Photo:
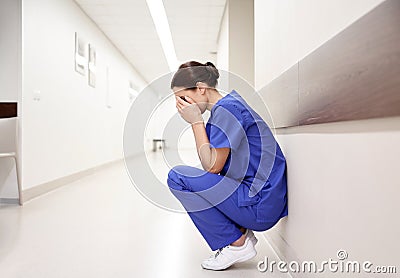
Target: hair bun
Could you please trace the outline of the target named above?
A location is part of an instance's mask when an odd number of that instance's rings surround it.
[[[207,71],[211,74],[212,77],[216,80],[218,79],[220,75],[219,76],[219,72],[218,70],[212,62],[207,62],[205,63]]]
[[[209,66],[216,68],[214,64],[211,62],[206,62],[207,63],[204,65]]]

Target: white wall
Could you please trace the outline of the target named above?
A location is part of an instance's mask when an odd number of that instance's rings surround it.
[[[0,85],[0,102],[18,102],[18,114],[20,114],[21,105],[19,101],[21,97],[21,71],[22,73],[21,64],[22,47],[21,36],[21,0],[2,0],[0,3]],[[4,158],[0,160],[0,197],[17,196],[17,184],[15,163],[12,158]]]
[[[23,68],[22,139],[22,182],[25,189],[112,161],[122,158],[122,139],[124,120],[130,104],[128,97],[129,80],[134,81],[139,88],[143,88],[145,83],[135,70],[88,17],[80,9],[72,0],[24,0],[23,5]],[[87,85],[87,76],[83,76],[74,71],[74,35],[75,31],[95,46],[97,53],[97,87],[93,88]],[[109,88],[111,109],[107,107],[107,88],[106,71],[109,67]],[[33,101],[33,90],[41,90],[41,101]]]
[[[16,102],[18,99],[18,94],[20,73],[21,49],[21,0],[2,0],[0,3],[0,78],[0,102]]]
[[[342,122],[277,129],[277,139],[286,157],[288,166],[289,208],[289,216],[272,229],[264,233],[285,260],[321,260],[336,259],[336,251],[344,248],[349,254],[349,259],[362,261],[368,260],[377,265],[395,265],[399,246],[398,235],[400,231],[397,213],[400,209],[397,199],[400,193],[400,175],[397,162],[400,152],[397,143],[400,139],[400,117]],[[379,4],[381,0],[328,1],[310,0],[305,1],[255,0],[256,76],[256,88],[261,88],[312,51]],[[329,273],[325,273],[323,277],[330,277]],[[343,277],[336,273],[332,277]]]
[[[400,226],[398,219],[400,187],[400,175],[398,168],[400,133],[400,117],[389,118],[331,123],[279,129],[277,139],[287,160],[288,172],[289,216],[271,230],[264,233],[278,249],[282,257],[291,260],[314,260],[318,262],[332,258],[337,260],[336,253],[341,248],[349,253],[349,260],[370,261],[375,265],[398,265],[398,258]],[[343,277],[335,273],[331,277]],[[330,277],[327,272],[323,277]]]
[[[229,93],[233,88],[243,95],[252,94],[252,89],[244,83],[246,82],[252,86],[254,85],[254,5],[253,0],[249,1],[235,0],[227,0],[220,27],[219,34],[217,41],[218,45],[217,62],[217,66],[220,70],[219,88],[224,90],[223,92]]]
[[[238,75],[250,84],[254,86],[254,30],[254,4],[253,0],[249,0],[245,1],[241,0],[228,0],[228,6],[227,6],[229,14],[228,18],[229,20],[229,70],[233,73]],[[237,88],[236,84],[229,84],[235,86],[240,92],[240,88]]]
[[[229,1],[227,1],[224,12],[220,27],[219,34],[217,41],[217,63],[216,65],[218,69],[227,70],[229,70],[229,15],[227,5],[229,5]]]
[[[255,63],[256,89],[260,89],[304,57],[376,6],[384,0],[351,0],[353,1],[341,0],[334,1],[328,0],[304,0],[300,1],[292,0],[255,0]]]
[[[228,10],[229,1],[227,1],[225,7],[223,16],[220,27],[219,34],[217,41],[217,62],[216,66],[220,72],[220,78],[218,81],[218,88],[222,89],[223,88],[229,88],[227,74],[222,74],[222,70],[223,71],[229,72],[229,8]]]

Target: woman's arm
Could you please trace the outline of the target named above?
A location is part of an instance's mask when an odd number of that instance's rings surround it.
[[[195,138],[197,151],[202,165],[205,170],[212,173],[220,173],[224,166],[228,157],[231,148],[211,148],[211,146],[205,130],[204,123],[201,121],[192,124],[192,128]]]
[[[196,143],[196,147],[198,154],[200,160],[204,170],[213,173],[220,173],[224,166],[228,157],[231,148],[211,148],[211,146],[208,138],[206,132],[203,119],[199,107],[189,97],[187,103],[179,97],[176,97],[176,106],[180,114],[184,120],[191,124],[195,139]]]

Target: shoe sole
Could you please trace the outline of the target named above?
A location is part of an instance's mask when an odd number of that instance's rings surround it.
[[[222,270],[226,269],[236,263],[243,262],[251,259],[257,255],[257,254],[256,250],[252,250],[254,251],[241,258],[239,258],[236,260],[228,264],[218,268],[208,267],[201,264],[203,269],[214,270]]]

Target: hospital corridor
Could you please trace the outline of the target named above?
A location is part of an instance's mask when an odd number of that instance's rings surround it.
[[[400,208],[400,0],[0,0],[0,278],[112,278],[139,277],[148,278],[253,277],[400,277],[400,223],[398,215]]]

